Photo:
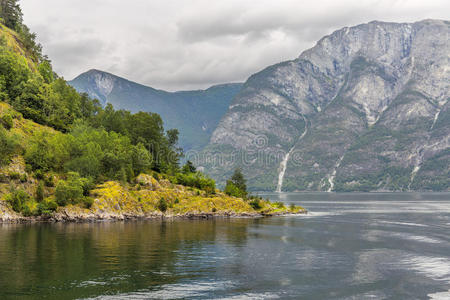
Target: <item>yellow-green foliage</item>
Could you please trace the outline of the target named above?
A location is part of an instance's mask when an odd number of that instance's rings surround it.
[[[21,154],[22,152],[18,151],[16,155],[10,159],[9,164],[0,166],[0,178],[6,178],[7,180],[2,182],[0,179],[0,201],[10,192],[11,188],[24,190],[32,197],[36,189],[38,182],[32,175],[31,173],[27,173],[24,159]],[[21,114],[13,109],[9,104],[0,101],[0,119],[5,115],[10,115],[13,119],[13,127],[9,130],[5,131],[7,135],[16,137],[22,150],[27,148],[32,137],[42,133],[53,134],[60,134],[53,129],[46,126],[40,125],[30,120],[24,119]],[[34,214],[37,209],[37,204],[31,200],[29,203],[26,203],[26,210]],[[46,189],[51,192],[51,187]]]
[[[161,199],[165,200],[167,207],[166,215],[207,213],[224,214],[256,213],[273,214],[289,212],[294,213],[302,212],[304,208],[298,207],[290,208],[266,201],[260,201],[261,208],[256,210],[250,206],[248,202],[243,199],[229,196],[217,190],[213,194],[194,188],[173,184],[165,179],[158,180],[148,174],[140,174],[136,179],[137,185],[133,186],[112,181],[105,182],[92,191],[92,197],[96,198],[90,210],[85,209],[80,206],[69,205],[66,209],[76,212],[83,213],[126,215],[132,215],[161,214],[158,205]],[[12,179],[8,182],[0,183],[0,200],[9,192],[11,185],[24,190],[32,197],[39,181],[31,173],[27,173],[24,159],[20,154],[11,159],[10,164],[0,168],[0,175]],[[4,102],[0,102],[0,118],[7,114],[13,116],[13,126],[7,134],[18,136],[21,149],[27,149],[31,140],[41,134],[53,135],[61,133],[53,129],[23,118],[21,114],[16,111]],[[30,215],[37,211],[36,202],[31,201],[25,204]],[[54,201],[54,188],[46,187],[46,193],[50,196],[49,200]],[[59,174],[50,174],[58,180]]]
[[[99,212],[117,213],[138,214],[145,214],[159,211],[158,206],[160,200],[165,199],[168,205],[167,214],[177,214],[214,212],[228,212],[233,213],[254,212],[252,208],[242,199],[230,197],[223,194],[217,194],[210,196],[206,195],[205,193],[195,189],[190,190],[186,187],[175,185],[167,187],[161,187],[157,190],[130,188],[124,187],[118,183],[110,181],[99,186],[93,193],[96,198],[92,207],[93,210]],[[201,195],[196,195],[198,191]]]
[[[82,208],[82,205],[76,206],[70,205],[65,208],[75,213],[83,213],[129,215],[161,214],[158,205],[162,198],[167,202],[167,208],[166,215],[177,215],[203,213],[228,214],[255,213],[272,214],[290,212],[295,213],[304,211],[301,207],[290,208],[286,207],[279,207],[277,204],[265,201],[260,201],[261,208],[256,210],[251,207],[248,202],[243,199],[229,196],[217,190],[213,194],[194,188],[173,184],[165,179],[158,180],[148,174],[140,174],[136,179],[136,186],[109,181],[97,186],[91,195],[95,200],[90,210]],[[49,127],[38,124],[30,120],[25,119],[8,104],[0,101],[0,118],[7,114],[13,116],[13,126],[7,133],[18,137],[21,149],[27,149],[31,140],[41,134],[53,135],[61,133]],[[0,176],[5,176],[11,179],[12,175],[16,179],[0,183],[0,200],[8,193],[11,186],[25,190],[32,197],[38,183],[37,179],[33,177],[33,174],[26,171],[24,159],[20,154],[11,159],[10,164],[0,168]],[[34,214],[37,209],[37,202],[29,201],[25,205],[29,214]],[[46,193],[49,197],[48,201],[54,201],[54,187],[46,187]],[[61,178],[61,174],[51,173],[56,179]]]
[[[21,39],[17,33],[4,25],[0,23],[0,38],[5,42],[7,47],[12,51],[20,55],[31,70],[37,71],[38,59],[32,54],[26,50]]]
[[[240,198],[231,197],[223,193],[209,194],[203,191],[178,185],[171,184],[167,181],[163,180],[159,182],[149,175],[143,175],[138,176],[140,184],[134,187],[121,185],[117,182],[111,181],[105,183],[97,187],[92,193],[95,199],[92,209],[94,213],[141,215],[150,214],[159,212],[158,207],[161,199],[164,199],[168,206],[167,210],[164,214],[171,215],[177,215],[207,213],[224,214],[257,213],[272,214],[289,212],[296,213],[304,211],[301,207],[289,208],[266,201],[261,201],[262,208],[256,211],[247,202]],[[151,180],[153,186],[144,185],[142,178],[145,176],[146,180]]]
[[[13,127],[9,130],[11,135],[15,135],[19,137],[20,144],[24,148],[26,148],[31,139],[30,138],[39,134],[44,133],[52,135],[57,134],[62,134],[49,127],[42,125],[36,123],[30,120],[23,118],[22,114],[13,109],[9,104],[0,101],[0,118],[6,115],[11,115],[13,118]]]

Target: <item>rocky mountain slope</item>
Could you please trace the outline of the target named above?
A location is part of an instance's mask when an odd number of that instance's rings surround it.
[[[236,166],[242,167],[249,179],[249,186],[255,190],[360,191],[403,190],[450,190],[450,103],[450,66],[449,21],[437,20],[425,20],[414,23],[398,23],[372,22],[338,30],[322,39],[312,48],[303,52],[297,59],[271,66],[250,77],[232,103],[228,111],[219,124],[199,161],[213,177],[222,182]]]
[[[91,70],[80,75],[73,80],[69,82],[77,91],[88,93],[92,98],[96,98],[104,105],[111,103],[117,109],[125,109],[134,112],[142,111],[159,113],[163,119],[166,128],[177,128],[180,132],[180,144],[186,151],[192,149],[200,149],[206,145],[213,131],[222,117],[226,112],[233,98],[239,91],[242,85],[240,83],[217,85],[204,90],[172,92],[168,92],[141,85],[109,73],[96,70]]]

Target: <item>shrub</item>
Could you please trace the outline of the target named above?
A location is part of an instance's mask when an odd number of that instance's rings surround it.
[[[9,181],[9,180],[8,176],[4,175],[6,174],[0,173],[0,183],[8,183]]]
[[[158,203],[158,209],[163,212],[166,212],[168,207],[167,201],[163,198],[161,198]]]
[[[46,187],[54,187],[54,177],[51,175],[49,175],[44,178],[44,183]]]
[[[4,128],[8,129],[8,130],[12,128],[14,124],[13,121],[13,117],[9,114],[5,114],[0,120],[0,121]]]
[[[35,196],[35,200],[38,202],[42,202],[44,199],[44,184],[41,182],[39,182],[38,187],[37,185]]]
[[[234,183],[229,180],[228,180],[225,188],[224,191],[227,195],[239,198],[241,198],[245,199],[247,195],[247,193],[238,188]]]
[[[44,175],[43,171],[39,169],[40,170],[36,170],[34,174],[35,178],[39,180],[43,180],[44,179]]]
[[[39,215],[39,208],[38,204],[34,201],[28,200],[30,201],[27,201],[23,204],[22,211],[21,211],[24,216],[30,216]]]
[[[6,196],[5,199],[12,207],[14,211],[18,212],[22,212],[24,209],[26,201],[27,203],[30,199],[30,196],[24,190],[20,189],[21,190],[16,190]]]
[[[293,211],[297,208],[296,207],[294,203],[291,203],[290,206],[290,210]]]
[[[23,184],[24,183],[28,181],[28,175],[25,173],[20,176],[20,180]]]
[[[38,208],[39,214],[49,215],[50,214],[57,209],[58,206],[54,199],[48,198],[47,198],[38,204]]]
[[[12,180],[19,180],[21,176],[19,173],[15,172],[10,172],[9,174],[9,178]]]
[[[253,209],[258,210],[262,208],[259,198],[258,200],[257,198],[249,202],[249,204]]]
[[[19,147],[19,138],[16,136],[10,136],[6,130],[2,127],[0,127],[0,165],[9,163],[9,161],[12,155],[16,152]]]
[[[124,167],[122,167],[118,173],[117,172],[116,179],[117,179],[123,184],[125,184],[127,181],[127,173]]]
[[[277,208],[281,209],[285,207],[284,203],[280,201],[274,203],[277,207]]]
[[[214,180],[204,176],[202,173],[198,172],[196,173],[187,173],[189,174],[179,173],[177,174],[175,179],[175,183],[190,187],[194,187],[205,191],[208,193],[214,193],[215,191],[215,182]]]
[[[83,191],[81,186],[75,185],[77,186],[72,186],[63,180],[59,182],[58,183],[56,187],[55,195],[57,203],[61,206],[65,206],[70,203],[75,203],[75,202],[83,197]]]
[[[83,204],[85,208],[90,209],[92,206],[94,202],[94,199],[90,197],[87,196],[83,198]]]
[[[57,203],[61,206],[64,206],[68,204],[76,204],[85,201],[84,196],[88,196],[89,192],[93,185],[91,180],[85,178],[81,178],[78,173],[70,172],[68,174],[68,178],[66,181],[62,180],[57,183],[55,194]]]

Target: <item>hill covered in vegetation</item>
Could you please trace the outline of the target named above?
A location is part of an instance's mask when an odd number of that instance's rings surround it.
[[[220,192],[215,186],[215,182],[196,170],[191,164],[180,168],[179,161],[183,154],[178,145],[178,129],[165,130],[160,116],[156,113],[140,112],[134,113],[124,110],[115,110],[111,104],[103,108],[97,100],[91,100],[87,94],[80,94],[63,79],[53,72],[51,62],[43,55],[35,37],[22,22],[21,11],[16,1],[1,1],[0,6],[1,23],[0,28],[0,220],[20,220],[24,217],[42,216],[42,218],[75,220],[67,216],[77,213],[77,219],[101,219],[122,216],[144,217],[165,214],[174,215],[199,213],[222,214],[268,214],[280,212],[297,212],[301,209],[297,207],[287,208],[280,204],[272,204],[255,198],[250,201]]]
[[[78,92],[87,93],[92,99],[98,99],[104,107],[109,103],[115,107],[133,112],[146,111],[154,112],[159,114],[168,128],[178,128],[180,132],[180,145],[185,151],[202,149],[208,143],[212,133],[227,110],[232,100],[242,87],[242,83],[235,83],[216,85],[204,90],[169,92],[142,85],[103,71],[91,70],[78,76],[68,83],[76,88]]]

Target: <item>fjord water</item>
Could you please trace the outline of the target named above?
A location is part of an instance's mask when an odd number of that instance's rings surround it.
[[[450,299],[450,194],[385,193],[381,194],[299,194],[271,194],[265,196],[288,203],[300,203],[311,211],[307,216],[297,216],[250,219],[185,220],[80,224],[0,225],[0,299],[82,299],[87,298],[110,299],[363,299]]]

